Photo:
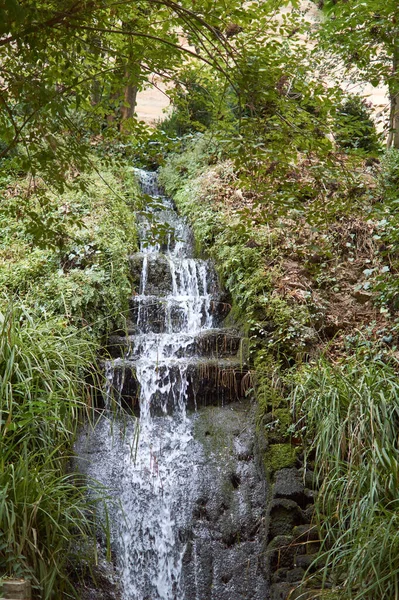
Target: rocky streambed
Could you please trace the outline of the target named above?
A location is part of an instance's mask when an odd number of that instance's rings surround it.
[[[106,487],[109,495],[107,518],[110,522],[112,563],[102,560],[97,571],[97,583],[88,577],[80,590],[82,600],[219,600],[284,600],[297,585],[316,548],[314,532],[309,525],[312,514],[313,492],[305,486],[299,469],[301,459],[291,456],[289,468],[274,469],[270,462],[271,448],[263,425],[255,424],[256,404],[249,393],[253,382],[244,360],[240,332],[224,325],[229,308],[211,264],[193,257],[192,235],[185,222],[176,213],[171,202],[160,194],[154,174],[140,172],[144,192],[153,198],[149,214],[141,217],[141,252],[129,258],[136,291],[130,301],[130,314],[124,331],[115,332],[109,339],[105,364],[107,385],[99,405],[100,416],[96,427],[83,430],[76,444],[77,463],[80,470]],[[155,222],[160,222],[168,233],[165,238],[154,242],[150,234]],[[103,555],[104,540],[99,539],[99,555]]]

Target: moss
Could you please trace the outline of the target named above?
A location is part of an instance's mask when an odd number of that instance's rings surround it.
[[[254,362],[254,366],[256,374],[256,395],[258,403],[257,417],[256,418],[258,427],[264,424],[264,418],[267,413],[276,411],[282,407],[286,409],[286,401],[284,400],[283,387],[280,372],[280,363],[271,353],[262,349],[257,352]]]
[[[297,454],[296,448],[289,443],[283,443],[281,444],[276,444],[270,445],[264,453],[263,461],[266,472],[270,474],[281,469],[295,466]]]
[[[274,410],[266,416],[270,418],[269,424],[265,425],[267,440],[268,438],[269,443],[281,443],[286,442],[289,437],[289,428],[292,423],[291,414],[289,408],[279,408]]]
[[[287,433],[287,428],[291,425],[292,421],[291,414],[290,410],[287,408],[279,408],[274,411],[274,415],[275,419],[279,421],[279,426],[282,432]]]

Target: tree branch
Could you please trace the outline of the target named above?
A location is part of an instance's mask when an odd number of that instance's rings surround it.
[[[17,35],[11,35],[6,38],[0,39],[0,47],[7,45],[15,41],[33,33],[39,32],[42,28],[53,27],[61,23],[69,17],[79,13],[82,8],[81,3],[79,1],[72,5],[69,11],[55,14],[53,17],[42,23],[35,25],[30,26]],[[87,10],[87,6],[84,6],[85,10]]]

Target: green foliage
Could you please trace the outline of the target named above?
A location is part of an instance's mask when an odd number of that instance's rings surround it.
[[[342,104],[337,113],[336,122],[336,141],[342,148],[359,149],[369,153],[375,152],[379,150],[378,138],[369,107],[361,97],[353,95],[348,97]]]
[[[310,161],[323,160],[328,169],[334,166],[333,153],[334,147],[331,141],[331,116],[339,100],[340,91],[332,86],[328,88],[316,77],[310,77],[308,49],[300,39],[305,30],[305,23],[294,9],[278,20],[269,5],[269,10],[260,15],[257,23],[238,36],[236,41],[237,57],[231,76],[234,88],[239,90],[239,103],[233,96],[230,89],[226,90],[226,102],[231,106],[231,116],[219,122],[216,135],[227,156],[233,160],[243,189],[257,189],[259,205],[264,205],[269,194],[273,194],[275,203],[297,207],[295,188],[296,183],[290,175],[299,158],[303,157]],[[263,44],[259,45],[259,39],[268,40]]]
[[[185,138],[185,144],[178,151],[168,155],[166,163],[162,165],[159,174],[159,181],[165,188],[167,194],[174,196],[184,185],[186,181],[195,186],[196,184],[192,184],[192,180],[209,166],[214,160],[215,145],[209,137],[204,135],[197,134],[192,137]],[[198,188],[194,187],[192,191],[194,195]],[[200,210],[196,216],[200,217]],[[233,172],[230,168],[230,176]]]
[[[393,212],[399,202],[399,151],[395,149],[390,149],[382,157],[380,177],[379,176],[380,191],[384,204],[388,204],[388,209]]]
[[[374,236],[375,241],[379,244],[379,252],[381,259],[381,267],[370,270],[369,285],[377,294],[377,302],[381,307],[380,311],[385,311],[394,317],[395,329],[399,330],[399,321],[396,313],[399,308],[399,281],[397,273],[399,265],[399,219],[398,215],[399,195],[399,151],[395,149],[390,149],[382,156],[379,177],[379,184],[377,190],[380,200],[374,207],[374,217],[376,221],[376,230]]]
[[[324,584],[336,586],[341,598],[356,599],[397,598],[399,548],[397,495],[399,466],[398,461],[399,391],[396,364],[388,364],[356,352],[335,366],[322,358],[316,365],[307,365],[299,375],[292,394],[292,401],[297,411],[298,427],[302,432],[309,453],[314,454],[314,462],[321,486],[316,505],[323,540],[322,554],[326,560],[324,571]]]
[[[382,4],[379,0],[350,0],[346,2],[340,0],[330,3],[329,18],[324,21],[320,41],[323,45],[323,49],[333,51],[341,55],[346,64],[351,65],[355,64],[363,76],[376,86],[381,82],[388,83],[398,75],[392,71],[392,64],[397,46],[397,26],[395,16],[397,6],[395,0],[388,0]],[[356,73],[352,72],[351,76],[355,79]]]
[[[228,57],[233,51],[221,31],[231,19],[240,25],[255,18],[257,9],[262,10],[262,2],[257,0],[244,10],[240,1],[216,2],[183,0],[182,2],[141,0],[134,2],[88,2],[72,3],[67,0],[44,0],[39,3],[34,0],[6,0],[0,7],[0,62],[2,69],[0,92],[0,124],[2,147],[0,159],[18,146],[22,168],[35,174],[39,171],[61,191],[70,168],[86,167],[91,135],[101,133],[108,140],[125,138],[137,129],[132,113],[134,100],[137,90],[147,86],[149,73],[161,73],[165,78],[178,79],[178,71],[186,56],[211,67],[228,77]],[[181,34],[187,37],[192,47],[200,49],[196,52],[180,43]]]
[[[138,197],[138,193],[131,169],[114,166],[107,169],[99,163],[102,173],[94,171],[79,177],[79,185],[71,185],[71,189],[60,195],[46,188],[41,188],[39,194],[30,195],[25,189],[26,182],[23,178],[16,194],[10,193],[3,204],[0,216],[2,228],[0,239],[0,288],[10,295],[17,295],[36,310],[45,314],[52,313],[65,315],[73,323],[91,327],[96,334],[104,332],[118,322],[121,324],[121,316],[127,309],[127,299],[131,290],[126,256],[137,249],[136,228],[132,208]],[[42,216],[40,227],[36,228],[36,218]]]
[[[389,124],[388,146],[399,147],[399,120],[398,116],[399,68],[399,41],[396,15],[397,11],[397,0],[388,0],[382,4],[380,0],[338,0],[331,4],[321,28],[316,52],[321,52],[330,57],[328,67],[334,72],[336,68],[338,56],[348,70],[352,81],[369,81],[374,87],[382,84],[388,87],[391,102]]]
[[[277,262],[277,255],[273,248],[273,241],[268,224],[247,226],[248,214],[239,212],[229,213],[216,197],[222,188],[234,182],[234,172],[231,163],[221,163],[212,171],[205,171],[207,151],[206,138],[202,138],[201,144],[192,146],[186,153],[172,157],[161,170],[160,179],[169,194],[175,193],[174,199],[178,207],[191,223],[199,249],[206,252],[214,260],[223,284],[232,296],[234,317],[243,323],[246,333],[252,341],[252,352],[259,346],[273,349],[287,355],[303,351],[307,343],[305,328],[310,319],[307,305],[293,305],[274,293],[274,283],[278,269],[276,263],[273,269],[267,266],[268,262]]]
[[[181,73],[179,77],[179,81],[170,93],[173,106],[173,114],[161,123],[161,128],[168,136],[182,136],[195,131],[204,131],[211,125],[219,90],[214,77],[212,71],[203,69],[196,69],[191,66]]]
[[[63,590],[73,591],[67,580],[66,569],[70,558],[85,540],[94,540],[94,516],[95,500],[91,506],[87,499],[86,489],[80,477],[67,471],[71,445],[80,416],[91,404],[92,388],[86,382],[86,375],[94,369],[96,345],[75,328],[69,326],[64,318],[39,318],[23,307],[9,303],[0,314],[0,569],[2,576],[25,577],[32,579],[35,597],[44,599],[59,598]]]
[[[69,580],[70,561],[81,558],[90,543],[95,548],[97,498],[104,498],[104,492],[91,482],[94,492],[88,501],[87,487],[81,476],[70,472],[71,447],[78,424],[91,406],[96,390],[87,381],[96,381],[96,354],[99,349],[98,336],[116,325],[124,325],[128,298],[131,292],[127,255],[137,249],[136,225],[132,208],[139,198],[132,168],[113,165],[106,167],[98,161],[90,173],[80,175],[78,183],[70,182],[70,189],[60,194],[38,182],[39,189],[32,191],[26,178],[6,173],[1,180],[4,196],[1,215],[0,263],[0,437],[0,576],[28,577],[33,580],[35,597],[43,600],[60,598],[63,593],[74,595],[75,591]],[[44,221],[38,228],[32,227],[37,215],[43,215]]]

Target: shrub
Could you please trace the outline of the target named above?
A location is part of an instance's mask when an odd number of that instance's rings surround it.
[[[336,141],[342,148],[363,150],[368,153],[377,152],[380,148],[378,137],[374,123],[372,119],[370,107],[363,98],[355,95],[350,95],[344,101],[337,111],[335,128],[336,132]]]
[[[138,195],[132,169],[119,167],[115,164],[107,168],[97,163],[98,170],[79,177],[79,184],[60,195],[48,189],[38,196],[29,197],[26,192],[27,181],[21,178],[13,194],[6,196],[0,215],[0,289],[6,292],[8,296],[16,296],[40,313],[66,315],[70,322],[80,326],[90,326],[95,335],[104,333],[115,325],[121,325],[121,316],[128,308],[127,303],[131,288],[127,255],[137,250],[137,233],[133,207]],[[32,213],[42,224],[40,229],[32,228]],[[52,226],[42,226],[49,214],[53,215]],[[58,236],[52,236],[55,229]]]

